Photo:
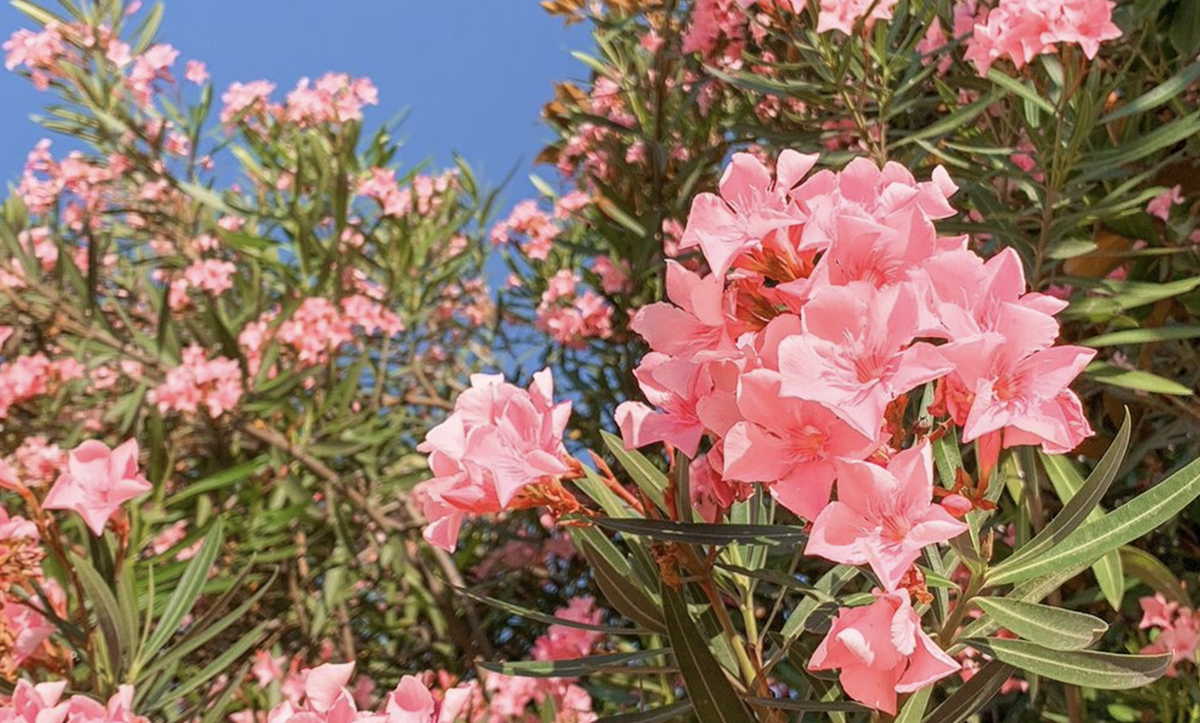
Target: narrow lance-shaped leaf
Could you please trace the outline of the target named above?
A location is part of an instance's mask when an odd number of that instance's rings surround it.
[[[663,520],[592,518],[595,524],[614,531],[669,542],[722,546],[736,543],[747,544],[798,546],[807,539],[807,535],[802,528],[780,525],[771,525],[687,523]]]
[[[151,660],[178,629],[183,619],[192,608],[200,594],[223,541],[223,531],[221,519],[217,518],[197,553],[189,564],[168,601],[156,629],[139,653],[139,661]]]
[[[1064,683],[1105,690],[1126,690],[1148,685],[1164,675],[1172,658],[1172,654],[1156,655],[1127,655],[1089,651],[1069,651],[1053,650],[1027,641],[995,638],[968,641],[971,646],[999,660],[1032,673]]]
[[[603,654],[574,659],[560,660],[506,662],[480,662],[479,667],[492,672],[519,677],[546,678],[577,677],[599,673],[614,673],[635,674],[648,671],[646,666],[633,665],[652,658],[660,658],[670,653],[669,649],[662,648],[630,653]],[[659,672],[657,667],[650,672]]]
[[[1126,546],[1119,549],[1123,567],[1132,576],[1171,602],[1186,606],[1191,606],[1190,599],[1175,574],[1154,556],[1136,547]]]
[[[688,612],[687,605],[681,593],[664,584],[661,589],[661,595],[668,636],[699,723],[754,723],[752,718],[710,649],[708,640],[700,633]]]
[[[1014,667],[999,660],[992,660],[986,664],[952,694],[926,719],[924,723],[961,723],[984,708],[1000,690],[1004,684],[1013,675]]]
[[[1169,478],[1098,520],[1084,525],[1046,553],[1010,566],[987,577],[989,584],[1000,585],[1054,573],[1081,564],[1091,564],[1108,552],[1148,534],[1178,514],[1200,495],[1200,459],[1180,470]]]
[[[1084,523],[1109,489],[1123,460],[1128,445],[1131,429],[1130,417],[1127,410],[1125,419],[1114,441],[1077,493],[1073,495],[1061,511],[1042,531],[1005,561],[992,570],[991,575],[1000,576],[1003,570],[1016,566],[1050,549]],[[1047,456],[1048,472],[1054,473],[1053,466],[1063,460]]]
[[[1100,639],[1108,629],[1107,624],[1098,618],[1086,614],[1040,604],[1001,598],[980,598],[975,601],[982,611],[994,619],[998,624],[1024,639],[1054,650],[1080,650],[1090,646]]]

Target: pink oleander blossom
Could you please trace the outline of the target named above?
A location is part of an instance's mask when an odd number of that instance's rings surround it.
[[[839,680],[846,695],[865,705],[892,715],[897,713],[897,695],[915,692],[959,671],[961,665],[940,649],[921,628],[920,617],[913,609],[907,591],[887,593],[875,590],[875,603],[865,607],[841,609],[830,630],[813,655],[808,667],[812,671],[839,670]]]
[[[150,491],[153,486],[138,472],[138,445],[136,439],[131,439],[111,451],[103,442],[92,440],[83,443],[69,453],[67,470],[57,480],[43,502],[43,506],[48,509],[73,511],[80,515],[90,530],[97,536],[102,535],[107,522],[126,503]]]
[[[974,32],[967,42],[966,59],[974,63],[980,75],[986,75],[992,64],[1001,59],[1008,59],[1018,70],[1039,55],[1052,52],[1055,45],[1061,43],[1079,44],[1088,59],[1094,58],[1102,42],[1120,37],[1122,32],[1112,21],[1112,11],[1116,4],[1113,0],[1001,0],[993,9],[983,8],[975,21]]]
[[[196,344],[183,350],[181,364],[169,370],[164,381],[149,392],[148,399],[164,412],[174,411],[195,415],[202,407],[214,420],[237,407],[243,395],[241,371],[237,361],[221,356],[207,360],[204,349]]]
[[[734,154],[720,181],[720,194],[701,193],[694,199],[686,228],[680,243],[681,248],[700,246],[715,276],[722,277],[742,252],[752,248],[770,233],[803,223],[805,216],[788,198],[788,194],[817,162],[817,155],[803,155],[791,150],[785,150],[779,155],[774,179],[768,168],[755,156],[744,153]]]
[[[923,441],[918,446],[904,450],[893,456],[886,468],[868,462],[854,461],[838,461],[838,500],[829,504],[815,520],[805,553],[852,565],[870,565],[886,590],[894,591],[926,546],[950,540],[968,529],[966,524],[956,519],[940,505],[933,504],[932,459],[930,444]]]
[[[805,305],[803,315],[804,333],[782,340],[779,347],[779,370],[783,379],[781,394],[823,404],[865,436],[875,438],[879,431],[887,405],[903,394],[954,369],[935,346],[913,340],[920,329],[920,311],[915,292],[909,285],[899,285],[877,290],[861,282],[850,286],[823,288]]]
[[[429,466],[435,477],[423,484],[425,515],[431,521],[424,534],[428,542],[453,551],[464,514],[493,514],[511,506],[524,490],[543,481],[557,479],[571,471],[562,439],[571,411],[571,402],[553,402],[553,378],[549,369],[536,373],[528,390],[506,383],[500,375],[473,374],[470,388],[458,396],[453,414],[430,431],[418,449],[429,455]]]

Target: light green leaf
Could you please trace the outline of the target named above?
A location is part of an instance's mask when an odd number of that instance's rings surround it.
[[[1001,598],[979,598],[974,601],[983,612],[993,618],[998,624],[1024,639],[1054,650],[1079,650],[1091,646],[1103,636],[1109,627],[1102,620],[1086,614],[1040,604]]]
[[[971,646],[1005,663],[1052,680],[1094,689],[1113,690],[1125,690],[1145,686],[1159,679],[1166,672],[1173,655],[1129,655],[1084,651],[1068,651],[1054,650],[1021,640],[991,638],[983,641],[968,641]]]
[[[1133,101],[1117,109],[1100,120],[1100,124],[1107,124],[1124,117],[1154,109],[1171,100],[1185,91],[1200,77],[1200,62],[1194,62],[1167,80],[1154,86],[1154,88]]]
[[[1093,362],[1084,370],[1092,379],[1101,383],[1124,388],[1162,394],[1180,396],[1189,396],[1193,394],[1193,390],[1186,386],[1152,373],[1140,370],[1128,370],[1102,362]]]
[[[1120,345],[1149,343],[1172,340],[1192,339],[1200,337],[1200,325],[1175,325],[1162,327],[1124,330],[1100,335],[1081,341],[1082,345],[1095,348]]]
[[[1013,667],[998,660],[992,660],[986,664],[952,694],[926,719],[925,723],[961,723],[979,711],[999,692],[1005,682],[1010,678],[1014,671]]]
[[[1020,562],[1001,571],[997,569],[988,578],[988,584],[999,585],[1024,580],[1064,570],[1080,564],[1092,564],[1103,555],[1151,532],[1178,514],[1200,495],[1200,461],[1195,461],[1151,489],[1097,520],[1083,525],[1048,552]]]
[[[1062,511],[1031,540],[998,566],[989,571],[989,580],[1003,575],[1004,571],[1018,566],[1048,550],[1071,534],[1095,512],[1097,506],[1113,482],[1126,453],[1131,432],[1131,419],[1126,409],[1124,421],[1114,441],[1085,482],[1078,486],[1073,478],[1076,474],[1067,459],[1059,456],[1042,455],[1043,464],[1056,487],[1062,486],[1060,492],[1066,503]]]
[[[710,649],[708,639],[699,632],[688,611],[688,607],[681,592],[663,584],[660,590],[668,637],[699,723],[755,723]]]
[[[648,670],[646,666],[632,665],[653,658],[660,658],[671,653],[670,649],[661,648],[628,653],[603,654],[574,659],[560,660],[506,662],[479,662],[479,667],[492,672],[519,677],[546,678],[577,677],[599,673],[612,673],[637,674]]]
[[[121,675],[121,662],[127,655],[133,640],[126,637],[128,633],[126,626],[122,622],[122,617],[118,603],[108,585],[87,559],[71,554],[70,556],[77,576],[90,603],[108,655],[110,670],[116,675]]]
[[[734,544],[747,544],[795,547],[803,543],[809,536],[802,528],[780,525],[685,523],[665,520],[633,519],[623,519],[598,517],[590,520],[597,525],[613,531],[669,542],[718,546]]]
[[[1175,574],[1153,555],[1138,548],[1130,546],[1120,547],[1119,553],[1124,570],[1156,592],[1162,594],[1168,601],[1191,607],[1192,603]]]
[[[618,437],[602,430],[601,434],[607,447],[633,481],[662,511],[666,512],[664,493],[667,487],[667,479],[665,474],[657,468],[639,451],[626,449],[623,441]]]
[[[176,632],[185,616],[190,612],[201,592],[223,542],[223,529],[221,519],[217,518],[204,541],[184,572],[168,601],[153,633],[138,654],[139,661],[150,661]]]

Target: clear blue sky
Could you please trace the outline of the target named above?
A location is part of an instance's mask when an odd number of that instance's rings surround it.
[[[167,0],[161,38],[181,50],[180,73],[186,59],[205,60],[219,92],[236,80],[271,79],[283,94],[302,76],[314,77],[331,70],[370,77],[380,88],[381,104],[368,112],[367,122],[384,122],[402,110],[410,111],[399,135],[408,140],[400,155],[405,165],[429,158],[441,165],[450,163],[451,152],[458,152],[489,181],[496,185],[519,163],[520,171],[503,195],[509,203],[533,192],[526,178],[534,157],[551,134],[538,122],[542,104],[551,97],[551,81],[584,76],[584,68],[569,52],[590,47],[590,39],[581,25],[568,28],[542,11],[535,0]],[[50,98],[0,67],[0,179],[11,180],[18,175],[28,149],[46,133],[28,119]],[[5,41],[16,28],[31,25],[24,16],[0,0],[0,35]]]

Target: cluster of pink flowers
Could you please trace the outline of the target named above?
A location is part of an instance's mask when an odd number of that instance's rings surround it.
[[[436,700],[427,686],[414,676],[404,676],[395,689],[388,694],[380,711],[360,710],[355,694],[347,687],[355,667],[355,663],[337,664],[328,663],[301,673],[302,694],[281,703],[270,711],[267,717],[268,723],[350,723],[354,721],[365,723],[456,723],[461,717],[472,696],[472,688],[464,686],[447,690],[441,700]]]
[[[95,212],[103,208],[110,195],[112,182],[125,170],[128,161],[119,157],[110,158],[107,165],[101,165],[84,158],[80,152],[73,152],[61,161],[56,161],[50,151],[51,141],[42,139],[28,155],[21,180],[17,189],[31,214],[44,214],[55,208],[63,194],[74,194],[61,212],[66,224],[76,230],[83,230],[85,223],[98,223]]]
[[[930,447],[924,439],[902,452],[893,448],[909,392],[935,383],[934,413],[960,426],[964,443],[979,440],[985,449],[1037,444],[1053,454],[1071,450],[1091,433],[1080,402],[1068,386],[1095,354],[1089,349],[1055,345],[1062,300],[1027,291],[1020,260],[1010,249],[987,261],[969,249],[967,237],[940,237],[933,222],[955,214],[948,199],[957,189],[941,167],[924,183],[894,162],[880,168],[861,158],[841,170],[810,173],[818,157],[784,150],[774,172],[751,154],[735,154],[716,193],[696,197],[681,245],[700,248],[712,272],[706,277],[668,261],[667,301],[640,309],[631,325],[653,349],[634,372],[650,404],[624,402],[616,417],[628,447],[665,441],[694,460],[708,438],[704,488],[712,501],[727,504],[754,483],[764,484],[781,504],[815,524],[807,552],[851,565],[870,565],[884,589],[875,607],[908,616],[898,597],[922,547],[951,539],[967,529],[956,517],[972,509],[970,500],[955,494],[934,505]],[[876,658],[877,682],[895,675],[894,685],[873,688],[867,704],[886,709],[912,681],[886,656]],[[948,675],[959,667],[935,655],[945,666],[922,665],[922,672]],[[899,647],[909,655],[925,646],[919,636]],[[829,502],[836,481],[839,501]]]
[[[66,357],[52,360],[43,353],[21,356],[0,365],[0,420],[6,418],[13,407],[33,400],[51,393],[63,383],[82,378],[84,370],[80,364],[72,358]]]
[[[506,219],[496,224],[491,230],[490,237],[493,244],[498,245],[510,243],[517,237],[524,237],[526,241],[522,248],[528,258],[536,260],[544,260],[548,257],[554,241],[561,231],[553,216],[540,208],[535,200],[526,200],[517,204]]]
[[[342,73],[328,73],[313,83],[307,78],[301,79],[296,87],[287,97],[285,111],[286,118],[302,127],[310,127],[329,123],[342,124],[361,120],[364,106],[378,104],[379,94],[373,83],[367,78],[352,79],[349,75]]]
[[[555,723],[591,723],[598,718],[593,712],[591,696],[571,678],[541,678],[515,677],[493,674],[486,678],[485,687],[489,695],[488,713],[491,723],[503,721],[525,721],[535,723],[537,716],[530,711],[531,704],[541,704],[549,700],[558,714]],[[545,634],[536,639],[531,652],[532,659],[545,661],[577,659],[590,655],[601,636],[598,632],[560,625],[551,625]],[[592,625],[599,625],[603,613],[596,608],[591,597],[575,597],[567,605],[555,611],[555,616],[570,621]]]
[[[371,80],[366,78],[354,78],[344,73],[327,73],[315,81],[303,77],[287,96],[283,104],[272,103],[271,98],[276,89],[275,84],[264,80],[232,83],[222,95],[221,122],[226,125],[241,122],[253,127],[270,121],[287,122],[301,128],[335,125],[361,121],[364,107],[378,104],[379,98],[378,90]],[[188,79],[201,84],[207,78],[207,71],[201,66],[189,66]]]
[[[20,29],[14,32],[2,47],[6,54],[5,68],[11,71],[22,66],[29,72],[36,87],[43,90],[47,88],[54,77],[61,75],[60,62],[68,56],[69,40],[60,24],[52,23],[40,31],[35,32],[27,29]]]
[[[426,216],[440,209],[443,205],[446,192],[457,187],[458,179],[456,171],[448,171],[437,176],[419,175],[412,179],[411,186],[401,186],[395,175],[395,171],[388,168],[374,168],[359,182],[356,194],[377,202],[383,215],[394,218],[405,218],[415,211],[419,216]]]
[[[281,110],[278,105],[271,105],[270,98],[276,88],[275,84],[264,80],[258,80],[245,83],[235,81],[221,96],[223,106],[220,116],[221,123],[228,125],[238,120],[259,120],[268,116],[277,115]]]
[[[1146,654],[1157,654],[1172,653],[1173,660],[1166,674],[1171,677],[1177,676],[1177,665],[1185,660],[1195,665],[1197,661],[1197,651],[1200,646],[1200,612],[1173,602],[1169,602],[1160,593],[1150,597],[1144,597],[1139,601],[1144,615],[1138,627],[1143,630],[1151,630],[1155,633],[1152,642],[1141,650]]]
[[[12,695],[0,705],[0,722],[13,723],[148,723],[148,719],[133,712],[134,694],[133,686],[123,684],[105,705],[83,695],[75,695],[63,701],[63,697],[67,685],[65,681],[32,684],[23,679],[18,681]]]
[[[578,286],[581,280],[578,274],[567,268],[558,272],[551,278],[536,310],[536,325],[553,339],[566,346],[582,347],[589,338],[607,339],[612,333],[612,306],[601,296],[589,288],[579,293]]]
[[[37,525],[22,517],[10,514],[0,506],[0,557],[3,561],[0,571],[0,635],[12,642],[0,652],[0,675],[12,679],[17,671],[49,657],[52,652],[47,642],[55,629],[41,612],[41,603],[31,583],[35,582],[45,593],[56,612],[62,613],[63,596],[61,587],[53,580],[44,577],[41,562],[45,555]],[[22,485],[10,470],[0,464],[0,485],[12,489],[19,489]]]
[[[182,277],[174,280],[169,284],[168,304],[173,311],[185,308],[189,304],[188,294],[189,290],[195,288],[216,297],[233,288],[233,278],[237,270],[233,262],[209,258],[195,261],[184,270]]]
[[[434,477],[415,490],[429,523],[424,532],[425,540],[446,550],[454,550],[464,515],[493,514],[522,505],[553,502],[554,482],[574,471],[561,440],[571,413],[571,402],[553,402],[553,378],[549,369],[536,373],[528,391],[504,382],[501,376],[477,374],[471,377],[471,387],[458,396],[452,415],[430,431],[418,449],[429,455],[428,462]]]
[[[179,51],[167,44],[155,44],[137,57],[127,78],[127,82],[136,101],[145,106],[152,102],[155,91],[154,85],[156,81],[161,80],[171,83],[175,82],[169,71],[179,56]]]
[[[361,330],[368,335],[380,334],[390,337],[405,331],[405,324],[396,314],[373,298],[364,294],[353,294],[343,298],[339,306],[322,297],[309,297],[303,300],[296,310],[276,328],[272,328],[272,323],[279,313],[271,311],[245,326],[237,338],[248,362],[248,370],[251,375],[258,375],[266,348],[275,338],[288,347],[302,366],[313,366],[327,363],[342,346],[357,340],[356,330]]]
[[[183,349],[180,365],[169,370],[164,381],[149,392],[148,399],[164,412],[176,411],[195,415],[202,407],[213,420],[236,408],[243,395],[242,374],[237,361],[223,356],[208,359],[204,349],[196,344]]]
[[[975,22],[974,32],[967,45],[966,59],[974,63],[981,75],[986,75],[992,64],[1005,57],[1019,69],[1039,55],[1053,52],[1056,43],[1079,44],[1087,58],[1093,58],[1098,51],[1100,43],[1120,37],[1122,31],[1111,21],[1115,0],[1002,0],[993,8],[982,8]]]

